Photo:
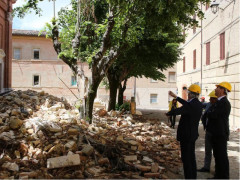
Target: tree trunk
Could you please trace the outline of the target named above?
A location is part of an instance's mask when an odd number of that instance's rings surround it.
[[[127,84],[127,80],[129,79],[124,79],[123,86],[121,82],[119,85],[118,94],[118,104],[120,107],[123,103],[123,96],[125,89],[126,91]]]
[[[121,106],[123,103],[124,92],[126,88],[127,79],[125,79],[123,84],[123,86],[120,82],[119,87],[118,101],[118,105]]]
[[[89,120],[90,125],[92,122],[92,114],[93,110],[94,100],[96,96],[98,87],[101,81],[101,78],[96,78],[94,75],[92,81],[92,82],[89,88],[87,100],[86,107],[86,118],[90,119]]]
[[[117,81],[113,79],[110,80],[109,78],[110,95],[109,100],[108,111],[115,110],[116,102],[117,93],[118,85],[118,81]]]

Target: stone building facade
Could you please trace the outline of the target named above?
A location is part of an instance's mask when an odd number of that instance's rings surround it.
[[[11,64],[12,60],[12,42],[11,44],[12,38],[11,40],[12,34],[12,4],[16,2],[16,0],[1,0],[0,3],[0,93],[7,91],[7,89],[11,88],[11,84],[12,66]]]
[[[203,5],[202,6],[205,16],[203,20],[199,20],[199,27],[191,29],[185,31],[187,37],[185,42],[182,46],[183,50],[182,60],[177,63],[177,85],[179,96],[186,98],[186,89],[190,84],[195,83],[200,85],[202,89],[202,93],[201,95],[205,97],[208,102],[208,94],[214,89],[216,84],[225,81],[231,83],[232,87],[232,92],[228,95],[232,108],[230,118],[230,125],[232,129],[240,128],[240,57],[239,55],[240,51],[239,30],[240,24],[239,1],[235,0],[227,1],[229,0],[216,0],[219,4],[218,11],[214,14],[209,6]]]
[[[72,73],[70,68],[61,60],[57,56],[50,39],[46,39],[44,35],[38,36],[39,32],[37,31],[13,30],[13,60],[12,66],[13,70],[12,79],[12,85],[15,90],[21,89],[22,90],[32,89],[38,91],[44,91],[59,97],[63,97],[72,102],[77,100],[78,92],[76,86],[76,80]],[[165,82],[161,81],[155,81],[151,79],[144,78],[136,79],[136,104],[138,109],[167,109],[170,98],[168,95],[168,90],[176,91],[176,66],[163,72],[165,74],[166,78]],[[134,93],[135,78],[130,78],[127,83],[127,87],[124,94],[126,100],[130,100]],[[102,101],[107,104],[109,97],[109,91],[105,89],[105,87],[100,85],[97,94],[97,100]],[[85,73],[87,77],[91,78],[91,72],[89,69],[87,64],[82,64]]]

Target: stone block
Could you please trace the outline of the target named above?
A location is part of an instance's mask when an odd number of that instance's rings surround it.
[[[17,118],[12,117],[10,118],[9,127],[12,129],[17,129],[21,127],[23,123],[23,121]]]
[[[138,165],[140,164],[136,165],[136,168],[143,172],[147,172],[151,171],[151,167],[149,166]]]
[[[157,173],[159,171],[159,167],[158,163],[153,163],[151,167],[151,172],[153,173]]]
[[[108,165],[109,163],[109,159],[107,158],[102,158],[98,160],[99,165]]]
[[[63,156],[62,156],[54,158],[47,159],[47,168],[50,169],[59,168],[73,166],[80,165],[80,158],[79,154],[73,154],[75,155]]]
[[[83,154],[89,156],[93,153],[94,149],[91,145],[88,145],[84,146],[84,147],[81,151]]]
[[[125,156],[124,159],[125,162],[137,161],[137,156],[136,155],[132,155],[130,156]]]
[[[160,173],[144,173],[144,177],[147,178],[159,178],[160,177]]]
[[[143,157],[143,162],[152,163],[153,161],[153,160],[146,156]]]
[[[68,130],[68,134],[71,135],[78,135],[79,131],[77,130],[79,129],[71,128]]]
[[[5,163],[2,165],[2,167],[7,169],[11,171],[19,171],[19,167],[16,163],[12,163],[9,162]]]

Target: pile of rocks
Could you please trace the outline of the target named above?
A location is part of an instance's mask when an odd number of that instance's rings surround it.
[[[104,110],[96,110],[93,119],[93,124],[89,125],[86,121],[80,120],[78,111],[72,107],[65,101],[42,92],[38,93],[30,90],[13,92],[9,95],[0,97],[0,178],[19,178],[23,179],[32,178],[46,179],[57,178],[102,178],[167,178],[167,172],[171,171],[175,173],[179,171],[180,160],[179,155],[179,146],[175,139],[171,134],[171,129],[164,124],[157,121],[144,119],[142,116],[134,116],[115,111],[107,112]]]

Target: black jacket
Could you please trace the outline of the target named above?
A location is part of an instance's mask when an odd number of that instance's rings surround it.
[[[210,102],[203,105],[204,107],[205,105],[201,119],[203,124],[204,130],[206,129],[207,119],[207,113],[212,105]]]
[[[220,138],[224,138],[228,140],[229,136],[229,117],[231,109],[231,107],[230,103],[227,98],[228,97],[223,97],[222,99],[218,101],[212,106],[210,108],[207,114],[208,118],[208,121],[206,129],[209,132],[214,136]]]
[[[183,141],[187,142],[192,141],[196,141],[199,135],[198,132],[198,127],[199,123],[202,113],[202,103],[196,98],[193,99],[189,102],[186,101],[178,97],[177,96],[177,101],[181,103],[183,106],[179,108],[172,110],[167,113],[167,115],[180,115],[181,113],[181,116],[178,127],[177,132],[177,140],[183,142]]]

